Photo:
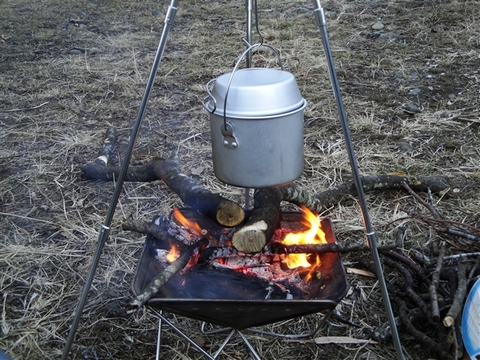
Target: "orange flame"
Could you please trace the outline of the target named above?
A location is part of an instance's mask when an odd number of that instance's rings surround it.
[[[193,230],[200,234],[202,233],[202,229],[199,224],[186,218],[185,217],[177,207],[173,211],[173,217],[182,225],[188,227]]]
[[[166,259],[169,263],[173,263],[179,256],[179,253],[176,247],[174,246],[172,246],[170,252],[166,255]]]
[[[308,228],[306,231],[299,233],[291,233],[287,234],[282,243],[286,245],[305,244],[318,244],[327,243],[325,234],[321,228],[320,219],[306,208],[302,206],[305,216],[306,224]],[[289,254],[284,261],[289,268],[306,267],[316,266],[320,264],[320,259],[317,255],[315,264],[312,264],[309,260],[307,254]]]

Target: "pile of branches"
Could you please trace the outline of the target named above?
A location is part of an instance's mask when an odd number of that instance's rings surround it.
[[[389,294],[398,316],[397,323],[407,333],[424,346],[435,352],[443,359],[458,359],[464,356],[461,327],[463,305],[468,291],[480,277],[480,252],[474,250],[480,250],[480,229],[464,223],[459,223],[445,219],[432,204],[434,201],[426,202],[404,182],[402,185],[418,202],[427,208],[431,216],[412,213],[408,217],[418,220],[437,232],[439,238],[430,244],[429,248],[412,249],[405,255],[403,251],[404,228],[400,227],[397,234],[397,250],[380,250],[386,271],[393,280],[387,283]],[[386,341],[390,333],[381,328],[371,335],[378,341]],[[363,258],[358,261],[368,270],[375,273],[375,266]]]
[[[431,249],[412,250],[406,255],[402,241],[404,234],[401,227],[397,237],[396,247],[378,247],[383,261],[395,280],[388,282],[389,292],[397,318],[397,325],[426,347],[437,353],[443,359],[453,359],[463,356],[463,346],[460,327],[463,304],[468,290],[480,275],[480,253],[470,251],[478,244],[480,233],[475,227],[446,220],[431,204],[420,197],[416,192],[439,193],[449,190],[448,179],[442,176],[424,176],[410,177],[394,175],[374,175],[361,177],[364,191],[404,190],[408,192],[431,212],[431,217],[412,213],[407,215],[422,222],[437,232],[440,240],[432,244]],[[175,154],[167,159],[156,159],[145,165],[129,167],[125,181],[164,181],[185,203],[223,226],[238,228],[232,239],[233,246],[242,251],[251,253],[260,251],[267,243],[277,226],[280,218],[280,202],[285,201],[304,206],[316,213],[320,213],[336,205],[346,198],[356,196],[356,189],[353,180],[314,195],[309,194],[294,183],[282,187],[256,190],[254,209],[246,213],[241,206],[210,191],[181,172],[178,158]],[[107,165],[116,140],[114,127],[108,129],[104,147],[95,161],[81,167],[86,179],[111,181],[118,177],[120,167]],[[364,244],[339,244],[325,248],[311,249],[307,251],[335,251],[339,252],[370,251]],[[373,339],[382,342],[387,341],[390,335],[388,326],[370,334]],[[367,261],[368,257],[362,257],[359,261],[363,267],[375,274],[375,266]],[[287,252],[306,252],[304,248],[292,246]],[[446,255],[452,248],[458,252],[454,255]]]

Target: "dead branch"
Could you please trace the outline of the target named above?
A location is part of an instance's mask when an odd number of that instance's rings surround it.
[[[157,274],[147,286],[142,293],[137,296],[127,307],[128,313],[132,313],[147,303],[170,279],[187,265],[195,250],[195,249],[205,247],[208,243],[208,239],[204,238],[194,244],[190,245],[174,262],[169,265],[161,272]]]
[[[337,252],[341,253],[354,252],[366,252],[371,250],[365,242],[347,242],[322,244],[300,245],[285,245],[275,242],[267,245],[267,251],[278,254],[294,254],[298,253],[311,254],[319,254],[329,252]],[[379,250],[389,250],[395,248],[395,241],[379,241],[378,246]]]
[[[126,219],[121,226],[123,230],[133,231],[144,234],[148,234],[160,240],[171,237],[171,235],[165,227],[159,226],[152,222],[145,222],[133,219]]]
[[[437,289],[439,285],[440,279],[440,274],[442,266],[445,253],[445,246],[442,246],[439,251],[437,259],[437,263],[433,273],[432,274],[432,281],[429,288],[429,292],[431,303],[432,319],[436,321],[440,321],[440,311],[438,301]]]
[[[158,178],[163,180],[182,200],[186,204],[196,209],[206,216],[216,220],[218,223],[228,227],[233,227],[238,225],[244,220],[245,214],[244,210],[241,206],[234,202],[226,199],[219,195],[213,193],[202,185],[194,181],[180,172],[180,166],[178,156],[175,155],[166,160],[153,162],[153,167],[154,171]]]
[[[99,155],[95,161],[95,163],[101,165],[105,166],[107,165],[113,150],[116,140],[116,128],[112,126],[110,126],[107,130],[106,132],[103,149],[100,151]]]
[[[112,181],[118,177],[121,169],[119,166],[107,166],[93,162],[80,167],[86,180],[91,180]],[[153,164],[157,161],[162,161],[162,159],[157,159],[143,166],[129,166],[125,179],[125,181],[140,182],[150,182],[159,180],[154,171]]]
[[[407,332],[415,338],[416,340],[425,345],[440,355],[442,359],[449,360],[455,359],[449,354],[443,350],[441,344],[436,342],[429,337],[424,333],[416,329],[412,323],[409,318],[409,310],[404,301],[397,299],[399,306],[400,318]]]
[[[439,219],[443,218],[441,216],[435,208],[435,207],[423,200],[406,182],[401,182],[402,187],[404,187],[407,191],[410,194],[421,204],[427,208],[432,214],[435,219]]]
[[[465,298],[467,290],[466,271],[464,264],[460,261],[458,264],[458,287],[455,293],[454,299],[452,304],[447,314],[443,319],[443,323],[445,327],[449,327],[453,325],[457,317],[461,311],[463,307],[463,302]]]

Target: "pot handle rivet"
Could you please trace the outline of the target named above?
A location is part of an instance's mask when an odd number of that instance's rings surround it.
[[[226,124],[221,124],[220,129],[221,127],[221,132],[223,136],[223,145],[228,148],[230,149],[234,149],[238,148],[238,142],[234,135],[233,134],[233,127],[231,123],[229,122],[224,123]]]

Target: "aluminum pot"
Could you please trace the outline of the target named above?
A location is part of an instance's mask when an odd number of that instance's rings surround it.
[[[306,101],[301,95],[294,77],[291,73],[281,70],[262,68],[247,68],[223,75],[207,84],[207,95],[204,106],[210,114],[210,122],[214,171],[217,178],[225,183],[241,187],[258,188],[282,185],[292,181],[299,177],[303,170],[303,124]]]

